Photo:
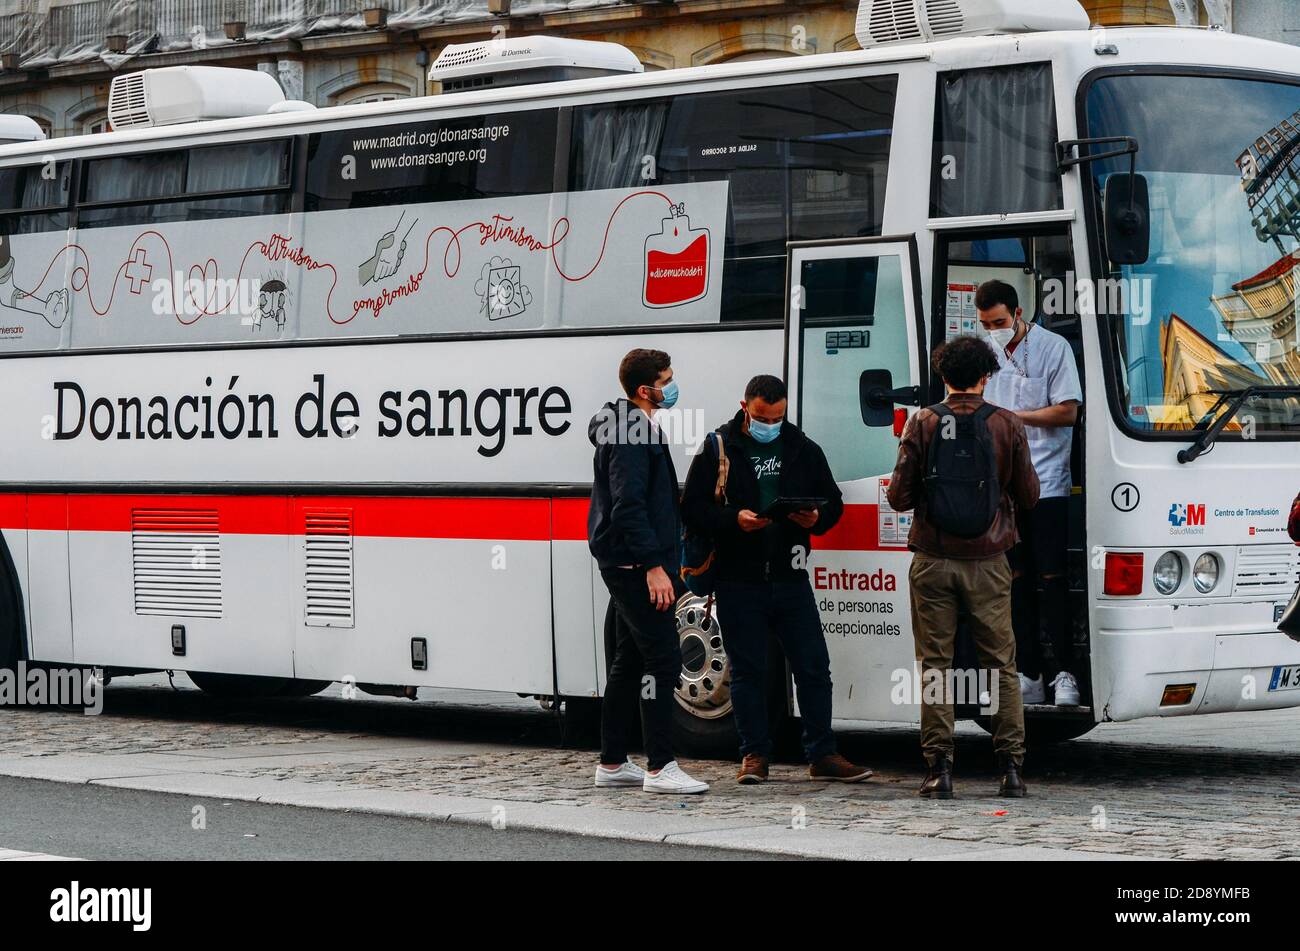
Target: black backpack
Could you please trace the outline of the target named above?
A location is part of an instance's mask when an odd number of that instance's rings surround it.
[[[928,518],[943,532],[965,539],[978,538],[987,532],[993,523],[1000,505],[1001,491],[994,443],[986,422],[998,409],[993,404],[985,403],[972,414],[958,415],[941,402],[928,408],[940,418],[927,450],[924,484]],[[952,432],[952,438],[944,438],[944,432]]]

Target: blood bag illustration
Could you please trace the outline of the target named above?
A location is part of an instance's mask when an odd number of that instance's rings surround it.
[[[643,287],[643,301],[646,307],[662,308],[681,305],[701,299],[708,292],[708,271],[710,251],[710,234],[707,228],[692,228],[683,203],[672,206],[672,217],[662,219],[661,232],[648,236],[645,245],[645,279]]]

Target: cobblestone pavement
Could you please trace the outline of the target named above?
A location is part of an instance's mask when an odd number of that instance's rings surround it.
[[[336,784],[356,790],[405,791],[484,798],[509,803],[590,804],[630,811],[670,813],[714,820],[738,820],[980,842],[990,846],[1021,845],[1166,858],[1300,859],[1300,765],[1296,756],[1300,711],[1103,725],[1082,740],[1031,751],[1026,774],[1031,796],[1021,801],[996,799],[990,741],[973,725],[961,728],[956,751],[958,798],[948,804],[921,800],[914,794],[923,774],[915,731],[890,727],[841,734],[843,752],[876,768],[876,778],[856,787],[812,783],[797,763],[778,764],[768,785],[742,788],[733,783],[733,763],[684,760],[683,767],[714,785],[706,797],[649,797],[634,791],[598,791],[591,786],[592,752],[587,748],[562,748],[554,716],[513,697],[439,691],[435,703],[325,697],[302,701],[235,702],[214,700],[189,689],[174,691],[154,679],[139,687],[123,679],[108,689],[104,714],[89,717],[68,710],[0,709],[0,756],[25,758],[84,752],[125,753],[230,750],[232,761],[241,749],[375,751],[348,763],[303,757],[264,766],[233,762],[223,775]]]

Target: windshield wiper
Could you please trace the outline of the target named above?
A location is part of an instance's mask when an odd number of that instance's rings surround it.
[[[1300,396],[1300,385],[1262,385],[1233,390],[1207,392],[1219,394],[1219,399],[1194,428],[1199,434],[1190,447],[1180,450],[1177,455],[1178,462],[1183,465],[1192,462],[1210,449],[1224,429],[1246,404],[1260,398],[1284,398],[1290,396]],[[1221,413],[1215,414],[1227,403],[1226,409]]]

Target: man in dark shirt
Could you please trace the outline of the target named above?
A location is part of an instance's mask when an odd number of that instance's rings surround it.
[[[706,792],[708,785],[687,775],[676,763],[671,747],[674,689],[681,672],[681,657],[674,612],[680,531],[678,483],[668,445],[654,417],[659,410],[673,407],[678,394],[668,353],[640,348],[628,353],[619,366],[619,379],[627,398],[610,402],[590,421],[589,438],[595,447],[592,497],[588,520],[589,546],[610,596],[607,621],[614,628],[615,644],[602,705],[602,750],[594,784],[601,788],[638,787],[651,793],[694,794]],[[632,728],[628,714],[635,709],[639,699],[647,767],[644,771],[628,759],[627,749]]]
[[[714,499],[720,465],[716,439],[710,437],[691,465],[683,497],[683,518],[689,527],[714,541],[717,609],[722,638],[731,667],[731,697],[744,760],[736,779],[744,785],[767,780],[771,750],[767,704],[770,685],[768,674],[769,647],[774,637],[785,653],[795,681],[802,718],[804,750],[812,779],[857,782],[870,777],[872,770],[854,765],[838,753],[831,729],[831,684],[829,660],[816,602],[806,569],[811,535],[823,535],[837,523],[843,511],[841,496],[821,448],[785,418],[788,395],[781,379],[763,374],[749,381],[739,414],[719,428],[730,467],[723,502]],[[771,518],[761,516],[778,497],[826,499],[822,507]]]
[[[943,704],[927,702],[929,692],[922,689],[922,746],[930,771],[919,793],[928,798],[952,799],[954,709],[947,687],[956,681],[951,675],[959,613],[966,616],[984,672],[998,672],[993,741],[1002,773],[1000,795],[1022,797],[1025,789],[1019,774],[1024,754],[1024,721],[1011,616],[1011,573],[1006,554],[1017,543],[1016,507],[1032,508],[1038,501],[1039,482],[1031,460],[1023,423],[1011,412],[998,408],[986,420],[1001,489],[998,507],[987,530],[977,538],[963,538],[942,530],[930,517],[924,489],[932,441],[952,434],[940,432],[941,418],[930,409],[922,409],[907,422],[888,492],[889,506],[900,512],[915,510],[908,543],[913,555],[909,576],[914,640],[924,686],[935,673],[945,688]],[[985,405],[982,394],[989,377],[1000,369],[996,356],[983,340],[967,336],[954,338],[935,351],[933,362],[948,390],[945,406],[958,417],[973,415]]]

